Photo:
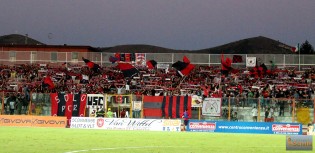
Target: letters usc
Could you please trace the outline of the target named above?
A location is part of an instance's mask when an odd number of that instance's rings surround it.
[[[62,128],[66,127],[67,120],[66,117],[61,117],[43,116],[32,116],[14,115],[1,115],[0,118],[0,126],[14,126],[33,127],[58,127]]]

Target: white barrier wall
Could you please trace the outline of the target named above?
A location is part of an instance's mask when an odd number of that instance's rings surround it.
[[[180,132],[181,120],[177,120],[175,119],[171,120],[167,119],[143,119],[121,118],[102,118],[82,117],[72,117],[71,121],[71,125],[70,128],[92,129],[116,130],[133,130],[154,131],[175,131]]]

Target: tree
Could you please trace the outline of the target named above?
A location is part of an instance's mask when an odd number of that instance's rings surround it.
[[[299,50],[301,54],[315,54],[315,52],[313,46],[306,40],[301,46]]]

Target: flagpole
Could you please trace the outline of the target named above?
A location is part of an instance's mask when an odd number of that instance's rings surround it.
[[[4,114],[4,110],[5,110],[4,106],[5,96],[4,91],[2,91],[2,96],[1,101],[2,99],[1,108],[1,112],[0,113],[1,115]]]
[[[299,57],[299,72],[300,70],[300,63],[301,65],[300,60],[300,47],[298,42],[298,46],[296,47],[298,47]]]
[[[29,102],[28,115],[32,115],[32,99],[31,101],[32,97],[32,94],[34,93],[30,92],[30,98]],[[36,94],[36,96],[37,96],[37,95]]]
[[[181,83],[186,79],[186,76],[184,76],[182,80],[181,80],[179,84],[176,88],[180,87]]]

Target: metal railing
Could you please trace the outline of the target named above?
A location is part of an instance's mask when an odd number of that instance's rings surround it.
[[[85,57],[92,61],[101,65],[102,66],[106,65],[110,65],[109,57],[114,55],[114,53],[96,52],[56,52],[34,51],[30,52],[24,51],[11,51],[15,54],[6,51],[2,51],[0,57],[0,64],[5,64],[9,65],[20,64],[43,63],[58,64],[66,62],[69,63],[83,65],[84,63],[81,59],[81,57]],[[273,61],[278,67],[299,66],[304,67],[311,66],[315,66],[315,55],[309,55],[287,54],[238,54],[242,57],[243,61],[239,63],[233,63],[233,66],[242,67],[246,67],[246,57],[255,57],[261,63],[265,63],[266,66],[271,65],[270,61]],[[220,65],[220,54],[205,54],[183,53],[145,53],[145,60],[151,60],[153,59],[159,63],[164,63],[171,64],[179,60],[182,60],[183,56],[187,56],[193,64],[202,65],[207,65],[211,66]],[[225,54],[225,57],[233,58],[233,54]],[[137,56],[137,53],[134,54]]]

